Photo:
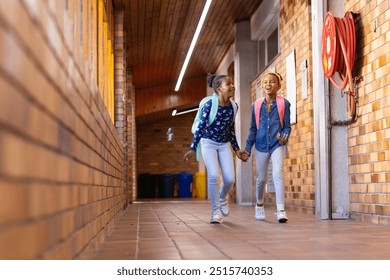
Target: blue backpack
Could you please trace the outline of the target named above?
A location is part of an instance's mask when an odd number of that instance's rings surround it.
[[[197,131],[201,117],[202,110],[205,103],[209,101],[210,99],[212,100],[212,104],[209,116],[209,119],[208,126],[210,126],[214,120],[216,116],[218,109],[218,94],[214,92],[212,96],[208,96],[202,99],[199,105],[199,108],[196,115],[192,126],[191,131],[194,135],[196,131]],[[236,101],[230,100],[233,108],[234,113],[233,120],[235,119],[238,108]],[[197,146],[196,154],[196,158],[199,163],[200,157],[200,145]]]

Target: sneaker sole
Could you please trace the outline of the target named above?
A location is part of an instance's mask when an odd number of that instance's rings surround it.
[[[283,219],[279,219],[278,222],[281,223],[285,223],[289,220],[285,218],[281,218]]]
[[[223,213],[221,210],[221,214],[225,217],[229,216],[230,213],[229,212],[227,213]]]
[[[254,218],[258,221],[265,221],[265,218]]]
[[[218,221],[214,220],[209,222],[211,223],[209,224],[221,224],[222,222],[223,221]]]

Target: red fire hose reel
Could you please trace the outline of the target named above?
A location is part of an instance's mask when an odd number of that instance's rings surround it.
[[[343,18],[334,17],[332,13],[328,12],[325,16],[322,34],[322,64],[325,75],[338,89],[343,90],[348,84],[348,110],[350,116],[355,116],[356,112],[356,94],[354,90],[354,83],[352,75],[356,51],[356,47],[355,24],[353,16],[351,12],[346,12]],[[333,77],[338,72],[339,82],[337,82]]]

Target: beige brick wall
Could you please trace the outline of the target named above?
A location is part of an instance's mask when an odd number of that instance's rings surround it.
[[[193,173],[198,171],[198,164],[194,158],[187,163],[183,163],[183,155],[188,150],[192,140],[193,135],[191,132],[191,127],[196,114],[196,112],[192,112],[190,113],[181,115],[154,122],[142,124],[137,126],[137,136],[138,140],[137,145],[137,152],[138,174],[147,173],[155,174],[166,173],[171,173],[188,172]],[[166,132],[168,128],[173,128],[174,133],[173,137],[173,141],[167,141]]]
[[[123,146],[98,92],[91,67],[80,46],[80,26],[68,18],[65,6],[66,1],[43,1],[5,0],[0,2],[0,222],[0,259],[80,259],[91,258],[125,207],[124,156]]]
[[[348,132],[349,164],[350,190],[350,210],[352,218],[367,222],[390,225],[390,140],[390,99],[389,94],[390,74],[390,47],[389,42],[390,20],[390,6],[389,1],[377,0],[379,1],[345,1],[345,10],[359,12],[359,17],[357,23],[357,59],[358,75],[363,76],[363,81],[358,84],[358,111],[359,117],[356,123],[350,126]]]
[[[127,108],[127,164],[128,168],[127,177],[127,182],[129,189],[129,196],[131,201],[136,200],[137,174],[137,138],[135,116],[135,93],[134,88],[131,83],[131,75],[127,75],[127,80],[128,85],[127,90],[128,91],[126,110]]]
[[[274,67],[285,79],[286,75],[286,58],[294,49],[295,51],[297,94],[297,123],[293,124],[288,146],[288,153],[286,157],[284,170],[285,178],[285,201],[286,209],[302,212],[314,213],[315,180],[314,161],[314,142],[313,107],[312,84],[310,79],[308,79],[308,98],[304,100],[301,99],[302,94],[300,86],[302,82],[301,67],[301,63],[306,59],[308,63],[308,77],[311,77],[311,7],[307,5],[307,1],[303,0],[297,1],[281,1],[280,6],[280,47],[281,53],[268,67]],[[259,73],[258,77],[252,82],[252,100],[254,101],[256,97],[256,88],[260,83],[263,73]],[[266,195],[266,203],[275,204],[275,196],[273,192]],[[286,98],[286,86],[284,82],[281,90]]]

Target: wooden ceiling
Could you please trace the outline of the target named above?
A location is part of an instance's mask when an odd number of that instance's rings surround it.
[[[127,40],[127,65],[133,76],[135,91],[170,84],[174,88],[201,14],[207,0],[114,0],[115,7],[123,6],[125,10],[125,25]],[[235,23],[248,19],[256,10],[263,0],[213,0],[210,9],[184,76],[184,80],[215,72],[222,59],[234,42],[235,35],[234,28]]]

